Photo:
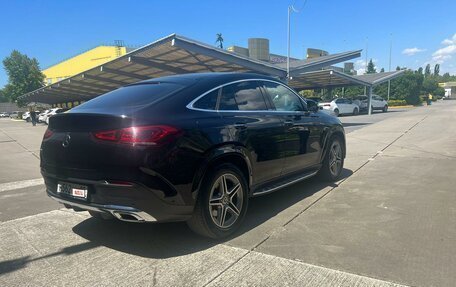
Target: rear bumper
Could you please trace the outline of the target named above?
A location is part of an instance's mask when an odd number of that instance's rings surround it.
[[[60,177],[41,171],[45,181],[47,195],[66,206],[79,210],[93,211],[112,214],[115,217],[123,221],[146,222],[167,222],[186,221],[192,216],[194,205],[184,205],[181,200],[177,200],[178,194],[174,194],[174,196],[166,196],[163,191],[146,186],[138,182],[132,182],[132,186],[125,186],[114,184],[108,184],[107,182],[77,178]],[[57,186],[58,182],[67,182],[87,186],[88,192],[87,200],[82,200],[68,195],[57,192]]]
[[[149,214],[145,212],[132,207],[115,205],[105,205],[90,203],[78,203],[50,195],[49,196],[53,199],[64,205],[70,206],[78,208],[89,211],[103,212],[111,214],[118,219],[123,221],[138,222],[155,222],[157,221],[154,217]]]

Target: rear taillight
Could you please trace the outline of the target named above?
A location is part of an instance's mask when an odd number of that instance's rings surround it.
[[[327,106],[328,107],[332,105],[330,104],[323,104],[323,106]]]
[[[53,132],[48,128],[45,132],[43,138],[43,140],[49,139],[53,134]]]
[[[160,142],[164,139],[171,135],[175,134],[179,131],[176,128],[168,126],[161,125],[157,126],[148,126],[132,127],[116,130],[102,131],[93,133],[93,136],[97,139],[105,141],[108,141],[125,144],[140,145],[154,145]]]

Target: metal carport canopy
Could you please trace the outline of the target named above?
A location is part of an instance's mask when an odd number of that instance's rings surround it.
[[[91,99],[105,93],[126,85],[147,79],[170,75],[189,73],[210,72],[252,72],[264,74],[284,79],[286,75],[286,69],[278,65],[253,59],[233,53],[184,37],[172,34],[106,63],[50,85],[41,88],[20,97],[26,102],[39,102],[53,104]],[[359,51],[336,54],[315,59],[299,61],[294,64],[293,69],[307,70],[321,66],[328,66],[335,62],[353,58],[359,56]]]
[[[371,87],[395,78],[402,74],[404,70],[397,71],[354,76],[343,73],[336,70],[328,69],[329,70],[324,70],[302,73],[297,76],[292,77],[289,83],[290,86],[298,90],[325,88],[330,88],[352,86],[359,85]]]
[[[147,79],[170,75],[187,73],[202,72],[253,72],[262,73],[279,77],[286,77],[286,71],[272,64],[239,56],[217,48],[173,34],[106,63],[71,77],[21,96],[26,102],[42,102],[52,104],[73,101],[87,100],[125,85]]]

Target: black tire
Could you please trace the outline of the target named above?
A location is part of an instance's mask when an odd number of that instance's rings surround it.
[[[388,111],[388,107],[389,106],[385,105],[382,110],[383,113],[384,111],[384,113]]]
[[[344,162],[344,152],[345,148],[342,139],[338,136],[332,136],[329,141],[328,147],[325,154],[322,166],[317,175],[322,179],[326,181],[335,181],[339,179],[343,168]],[[333,172],[331,163],[332,157],[332,149],[335,144],[338,144],[340,148],[340,165],[337,172]]]
[[[93,211],[88,211],[91,216],[97,219],[102,220],[110,220],[115,218],[114,216],[108,213],[104,213]]]
[[[353,113],[351,113],[355,116],[359,114],[359,109],[358,108],[354,108]]]
[[[336,108],[334,111],[336,117],[338,117],[340,114],[338,109]]]
[[[246,214],[248,205],[248,186],[245,178],[242,172],[235,166],[231,164],[223,164],[216,167],[203,179],[192,217],[187,222],[188,226],[196,233],[203,236],[217,239],[227,237],[236,231],[240,226]],[[223,189],[234,192],[231,196],[227,193],[221,193]],[[222,187],[221,181],[225,182],[226,189]],[[236,189],[237,183],[243,190]],[[239,214],[235,216],[235,209],[238,209]],[[234,196],[236,196],[236,204],[233,203]],[[229,220],[225,222],[227,216],[230,216]],[[220,214],[223,216],[217,221]],[[231,225],[224,224],[230,221]],[[213,198],[217,192],[217,198]],[[213,203],[210,205],[210,198]],[[227,181],[232,181],[229,185]]]

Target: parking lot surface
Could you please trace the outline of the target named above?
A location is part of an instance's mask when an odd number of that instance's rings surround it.
[[[347,129],[347,144],[348,152],[342,179],[334,184],[323,183],[313,178],[251,201],[244,227],[232,237],[223,241],[214,241],[196,236],[182,223],[158,224],[137,224],[114,221],[100,221],[90,217],[86,212],[75,212],[64,209],[46,197],[39,173],[39,143],[46,127],[0,119],[0,159],[2,163],[0,176],[0,286],[51,286],[58,285],[81,286],[105,285],[136,286],[279,286],[393,286],[400,285],[423,286],[453,286],[456,279],[456,207],[455,179],[456,157],[456,103],[448,101],[430,106],[376,115],[340,118]]]

